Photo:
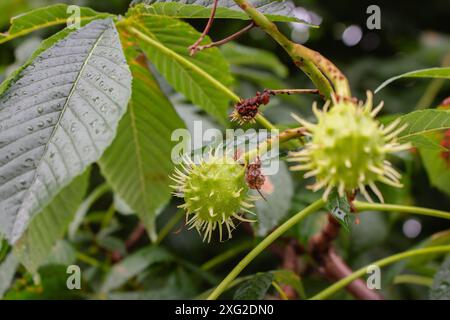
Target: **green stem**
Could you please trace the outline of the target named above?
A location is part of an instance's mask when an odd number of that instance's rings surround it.
[[[145,42],[159,51],[170,57],[170,58],[201,76],[217,89],[221,91],[231,98],[234,102],[238,102],[240,99],[236,94],[212,76],[201,68],[187,59],[167,47],[158,41],[152,38],[146,34],[140,31],[135,27],[130,25],[126,25],[125,29],[133,35],[139,39]]]
[[[433,79],[427,87],[424,93],[417,103],[415,108],[416,110],[425,108],[429,108],[432,104],[438,93],[442,87],[444,83],[445,79],[435,78],[437,79]],[[442,67],[446,67],[450,66],[450,54],[446,54],[442,60],[442,64],[441,65]]]
[[[367,268],[372,265],[376,265],[381,268],[382,267],[396,262],[404,259],[416,256],[423,255],[439,253],[443,253],[450,252],[450,245],[445,245],[441,246],[436,246],[427,248],[417,249],[407,251],[379,260],[359,269],[348,276],[335,283],[311,298],[311,300],[320,300],[325,299],[329,297],[341,289],[345,287],[353,281],[361,277],[367,273]]]
[[[289,300],[288,296],[286,294],[280,286],[274,281],[273,280],[272,285],[276,290],[279,294],[281,299],[284,300]]]
[[[101,262],[96,259],[85,254],[81,252],[77,251],[76,253],[76,257],[78,260],[83,262],[94,267],[96,267],[103,270],[103,271],[107,271],[107,267],[101,263]]]
[[[260,113],[259,112],[255,118],[256,121],[265,128],[269,130],[275,130],[277,129],[275,125],[274,125],[266,118]]]
[[[249,3],[245,0],[234,0],[247,14],[255,23],[283,47],[293,60],[296,66],[300,68],[311,80],[325,98],[330,99],[333,92],[343,97],[351,97],[350,87],[346,78],[343,74],[334,64],[319,53],[299,44],[295,43],[290,40],[279,31],[276,25]]]
[[[253,247],[253,246],[255,242],[253,240],[249,241],[248,241],[236,246],[234,246],[230,249],[218,255],[206,262],[201,266],[201,269],[206,271],[209,270],[238,255],[245,251],[246,251]]]
[[[185,213],[184,210],[178,210],[175,215],[171,217],[169,221],[166,224],[161,230],[158,235],[157,239],[155,241],[155,245],[158,246],[169,233],[177,223],[181,220]]]
[[[227,288],[232,282],[243,270],[250,263],[265,249],[288,230],[309,215],[315,212],[323,207],[324,201],[321,199],[316,201],[292,217],[276,229],[259,243],[256,247],[243,258],[234,268],[222,281],[214,290],[207,299],[210,300],[214,300],[218,298]]]
[[[427,277],[416,275],[407,274],[403,275],[399,275],[394,278],[394,284],[413,284],[431,287],[432,283],[433,283],[433,279],[429,277]]]
[[[122,21],[122,22],[116,25],[121,28],[122,28],[148,44],[162,52],[185,67],[200,75],[218,90],[222,92],[230,98],[234,104],[238,103],[241,99],[235,93],[220,82],[208,73],[189,60],[180,55],[172,50],[168,48],[156,40],[150,37],[133,26],[134,24],[132,21],[127,19]],[[262,115],[257,115],[256,120],[263,126],[269,130],[277,128],[273,124]]]
[[[437,78],[433,79],[427,87],[424,93],[421,97],[419,101],[417,103],[415,107],[415,110],[423,109],[431,107],[432,104],[435,98],[442,87],[445,81],[445,79]]]
[[[101,222],[101,229],[105,229],[110,223],[114,216],[116,210],[115,205],[114,203],[110,205],[110,206],[104,215]]]
[[[392,211],[399,212],[416,214],[430,216],[447,219],[450,219],[450,212],[446,212],[444,211],[426,208],[411,206],[396,205],[390,204],[369,203],[357,201],[353,201],[353,205],[357,211]]]
[[[88,211],[93,204],[100,198],[105,194],[110,191],[111,191],[111,187],[105,182],[94,189],[78,208],[72,221],[68,229],[68,234],[71,239],[73,239],[79,227],[82,223]]]
[[[302,127],[297,127],[299,128],[287,129],[283,131],[279,134],[274,137],[270,137],[260,144],[259,144],[258,148],[253,149],[248,152],[244,155],[244,159],[247,164],[253,159],[258,156],[262,155],[267,152],[276,144],[281,144],[290,140],[303,136],[304,131]]]

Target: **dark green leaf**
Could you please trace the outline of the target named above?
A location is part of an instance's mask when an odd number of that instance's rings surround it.
[[[450,128],[450,111],[446,110],[429,109],[423,110],[415,111],[400,117],[401,120],[398,127],[404,126],[402,125],[407,124],[406,129],[401,132],[398,136],[401,142],[407,142],[409,141],[413,143],[418,140],[413,139],[420,135],[424,135],[433,132],[441,130]]]
[[[296,292],[299,298],[303,299],[307,298],[305,296],[304,288],[300,277],[294,272],[290,270],[277,270],[270,272],[272,273],[274,277],[274,281],[280,284],[288,285],[293,288]]]
[[[432,68],[413,71],[402,74],[391,78],[382,83],[375,91],[375,94],[389,84],[398,79],[405,78],[439,78],[450,79],[450,67],[446,67],[442,68]]]
[[[239,286],[234,295],[233,300],[262,300],[265,296],[275,276],[271,273],[259,273],[254,276],[250,279],[246,281],[241,285]]]
[[[441,245],[446,245],[450,244],[450,230],[445,230],[436,233],[431,236],[418,245],[417,248],[424,248]],[[421,265],[423,266],[434,259],[440,255],[438,254],[429,254],[425,255],[413,257],[409,259],[408,265],[415,266]]]
[[[172,256],[168,252],[161,248],[157,247],[147,247],[136,252],[127,257],[113,267],[106,277],[101,289],[102,292],[108,292],[118,288],[125,284],[130,279],[136,276],[148,267],[153,264],[172,260]]]
[[[385,216],[377,212],[365,212],[358,214],[360,220],[359,224],[353,225],[351,230],[350,237],[350,245],[352,253],[358,253],[365,252],[377,246],[380,246],[383,241],[387,238],[388,234],[389,227],[386,221]]]
[[[450,195],[450,169],[448,161],[444,156],[448,152],[437,148],[433,149],[421,147],[418,147],[420,154],[431,184],[440,190]],[[436,134],[431,137],[436,144],[440,144],[441,140],[444,138],[442,134]]]
[[[129,11],[129,15],[138,15],[147,14],[171,16],[179,18],[209,18],[213,0],[147,0],[136,0],[131,3],[132,8]],[[272,21],[297,22],[306,24],[313,27],[317,27],[305,21],[297,18],[294,14],[294,10],[295,6],[290,2],[286,1],[260,0],[249,0],[251,4]],[[248,15],[232,0],[219,0],[215,18],[249,20]]]
[[[67,20],[72,14],[67,12],[69,5],[63,4],[57,4],[49,6],[35,9],[15,17],[11,18],[11,25],[9,29],[6,33],[0,33],[0,44],[40,29],[58,25],[62,25],[67,24]],[[89,8],[80,7],[80,21],[88,22],[94,19],[106,18],[114,15],[99,13]]]
[[[171,159],[172,149],[176,142],[171,141],[172,132],[177,129],[186,127],[179,117],[171,104],[161,91],[156,81],[148,70],[134,61],[130,63],[134,80],[132,97],[127,112],[119,125],[117,137],[99,161],[103,174],[115,192],[129,205],[133,212],[137,213],[144,223],[151,236],[155,239],[155,219],[159,208],[170,200],[171,191],[169,175],[173,169],[173,163]],[[126,176],[122,172],[127,172]]]
[[[346,231],[350,231],[351,221],[351,209],[350,205],[346,196],[340,197],[337,190],[333,190],[330,194],[326,203],[326,207],[336,220],[343,226]]]
[[[420,148],[435,150],[446,151],[447,149],[441,145],[434,139],[427,134],[422,134],[418,135],[414,135],[409,137],[408,139],[415,147]]]
[[[155,65],[158,70],[175,89],[183,94],[195,104],[210,114],[223,124],[226,123],[227,112],[229,101],[236,96],[228,88],[232,81],[228,63],[217,48],[213,48],[199,52],[193,57],[189,56],[188,48],[199,38],[200,34],[188,24],[173,18],[162,16],[144,16],[137,18],[138,29],[147,37],[146,41],[139,39],[137,41],[151,62]],[[208,38],[204,42],[210,42]]]
[[[271,52],[260,49],[249,47],[231,42],[227,44],[222,46],[221,49],[224,55],[231,64],[237,66],[247,66],[256,67],[268,70],[273,72],[278,76],[283,78],[288,75],[288,69],[280,60],[276,55]]]
[[[67,280],[68,276],[67,271],[67,266],[59,265],[46,265],[39,268],[38,272],[39,274],[40,283],[36,284],[29,284],[25,289],[11,289],[5,297],[5,299],[22,300],[53,300],[76,299],[80,299],[82,291],[78,290],[68,290],[67,285]]]

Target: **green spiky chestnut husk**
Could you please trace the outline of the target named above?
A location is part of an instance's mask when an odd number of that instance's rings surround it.
[[[255,200],[248,193],[249,189],[245,181],[245,167],[227,155],[218,156],[217,152],[214,154],[210,153],[209,157],[201,159],[200,163],[196,164],[189,157],[184,157],[184,162],[179,169],[175,169],[175,174],[171,177],[177,184],[172,187],[176,190],[174,195],[184,198],[185,203],[179,207],[186,211],[186,222],[190,229],[195,228],[199,233],[203,233],[203,240],[210,240],[214,230],[219,229],[219,237],[221,241],[223,237],[223,226],[227,230],[229,239],[232,235],[232,231],[235,227],[234,219],[245,221],[251,221],[244,218],[242,213],[251,212],[247,209],[253,207],[251,201]]]
[[[400,187],[400,175],[386,159],[388,153],[403,150],[410,147],[406,144],[399,144],[396,137],[405,127],[397,128],[399,121],[394,122],[385,128],[376,121],[374,117],[382,107],[382,103],[372,110],[372,96],[369,91],[366,104],[357,104],[349,99],[333,99],[332,106],[328,111],[328,102],[325,106],[323,111],[319,111],[316,106],[312,107],[318,120],[316,125],[296,117],[299,122],[307,129],[311,139],[301,151],[291,153],[289,161],[301,162],[301,164],[291,168],[295,170],[307,170],[303,177],[307,178],[315,176],[317,182],[309,187],[315,191],[324,188],[323,198],[326,199],[333,188],[337,188],[342,197],[346,192],[359,189],[368,200],[373,201],[364,187],[369,186],[381,201],[383,201],[382,195],[375,183],[379,181],[393,186]]]

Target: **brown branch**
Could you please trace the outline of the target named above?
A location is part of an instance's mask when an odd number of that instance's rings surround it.
[[[320,232],[311,238],[308,246],[308,250],[312,256],[319,265],[319,272],[331,281],[336,281],[346,277],[354,272],[350,268],[337,253],[336,253],[332,243],[338,236],[340,229],[340,225],[330,213],[328,216],[328,222]],[[350,283],[345,289],[357,299],[366,300],[381,300],[384,298],[375,291],[368,288],[363,280],[357,279]]]
[[[301,268],[298,257],[305,252],[304,248],[299,244],[298,240],[292,237],[284,237],[280,238],[280,242],[271,244],[268,248],[272,253],[281,259],[281,264],[280,268],[286,270],[290,270],[296,274],[300,274]],[[280,284],[281,288],[288,298],[290,300],[297,299],[298,297],[296,290],[292,286],[285,284]],[[282,297],[274,296],[273,298],[279,299]]]
[[[146,232],[144,224],[140,222],[133,231],[128,238],[125,243],[125,246],[127,250],[128,251],[132,249],[142,237],[143,236],[144,236]]]
[[[198,50],[198,46],[206,36],[208,33],[212,25],[216,11],[218,4],[218,0],[214,0],[213,6],[211,12],[211,13],[206,26],[199,38],[194,44],[189,47],[190,55],[193,56]]]
[[[140,222],[132,232],[128,238],[125,242],[125,247],[127,251],[129,251],[134,248],[134,247],[137,243],[146,233],[145,226]],[[120,251],[116,250],[111,253],[111,258],[114,263],[115,263],[123,259],[123,257]]]
[[[194,55],[197,51],[201,51],[210,48],[222,45],[236,39],[244,33],[248,31],[254,27],[255,26],[254,21],[247,26],[233,34],[223,39],[206,45],[198,46],[195,49]]]
[[[337,237],[339,233],[340,229],[340,224],[335,220],[330,213],[328,216],[328,221],[326,225],[322,229],[322,230],[311,238],[308,244],[308,250],[315,260],[320,261],[322,256],[331,249],[332,243]]]
[[[353,273],[353,272],[343,260],[335,251],[333,248],[330,248],[324,256],[322,256],[322,264],[321,271],[328,279],[332,281],[336,281],[344,278]],[[374,290],[369,289],[366,284],[362,279],[357,279],[350,283],[345,289],[356,298],[362,300],[383,300],[383,297]]]

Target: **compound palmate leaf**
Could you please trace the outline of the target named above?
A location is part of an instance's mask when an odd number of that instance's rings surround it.
[[[142,16],[130,18],[137,30],[141,35],[137,41],[149,59],[172,86],[178,91],[182,93],[195,104],[224,124],[229,101],[235,96],[228,88],[232,81],[228,63],[217,48],[212,48],[199,52],[193,57],[189,56],[188,48],[199,38],[200,34],[187,23],[170,17],[160,16]]]
[[[56,4],[51,6],[35,9],[15,17],[11,19],[11,25],[8,31],[4,33],[0,33],[0,44],[40,29],[57,25],[66,24],[72,13],[79,13],[71,10],[67,4]],[[82,7],[78,7],[80,16],[80,22],[101,18],[105,18],[112,15],[109,14],[99,13],[89,8]]]
[[[214,0],[136,0],[131,3],[132,7],[128,14],[131,15],[141,15],[150,14],[170,16],[181,18],[209,18]],[[305,21],[297,18],[294,13],[295,7],[292,2],[287,1],[269,0],[250,0],[249,2],[260,12],[272,21],[289,22],[301,22],[313,26]],[[215,18],[233,19],[246,20],[250,19],[246,13],[236,4],[234,0],[219,0]]]
[[[141,65],[137,60],[133,60],[130,64],[133,76],[133,94],[127,112],[119,125],[117,137],[99,161],[103,174],[113,188],[114,192],[119,195],[142,220],[153,239],[155,237],[154,222],[158,208],[170,199],[169,176],[173,168],[171,152],[175,142],[171,142],[171,133],[178,128],[184,128],[184,124],[168,100],[161,91],[157,83],[145,65]]]
[[[124,113],[131,93],[131,75],[124,56],[117,31],[111,19],[94,21],[74,32],[36,57],[35,61],[20,72],[14,82],[0,96],[0,231],[13,243],[22,235],[31,217],[41,210],[56,194],[76,176],[82,173],[88,165],[97,160],[115,136],[117,124]]]

